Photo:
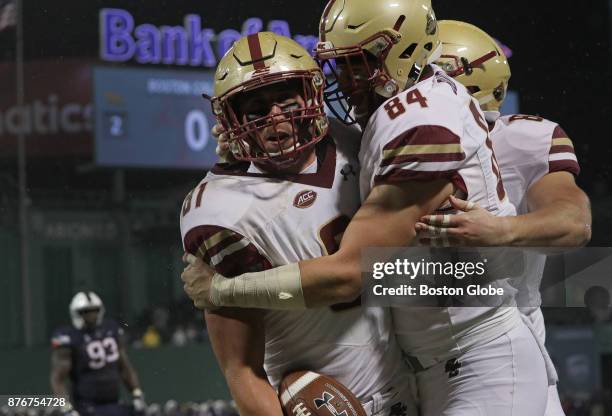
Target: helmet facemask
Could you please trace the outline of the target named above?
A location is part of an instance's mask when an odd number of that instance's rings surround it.
[[[324,94],[324,98],[330,110],[339,120],[348,125],[356,123],[359,117],[367,114],[354,114],[357,109],[355,101],[369,100],[368,102],[376,101],[374,94],[384,90],[383,96],[391,96],[398,92],[397,84],[388,73],[385,67],[384,62],[394,43],[394,38],[390,33],[381,32],[356,45],[345,47],[333,48],[324,42],[319,43],[316,53],[316,58],[323,69],[330,74]],[[359,112],[365,113],[360,107]]]
[[[224,128],[229,134],[229,143],[230,149],[237,160],[256,162],[268,162],[277,165],[288,165],[296,162],[304,151],[312,147],[326,135],[328,125],[323,105],[323,95],[324,81],[320,71],[294,71],[290,72],[263,75],[239,85],[222,96],[213,99],[213,111]],[[282,98],[267,103],[265,98],[271,94]]]

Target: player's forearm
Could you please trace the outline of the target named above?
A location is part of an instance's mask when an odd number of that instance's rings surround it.
[[[350,252],[346,253],[340,252],[335,255],[318,258],[300,262],[300,277],[305,304],[308,308],[327,306],[352,301],[360,295],[362,285],[360,265],[360,256]]]
[[[68,378],[67,375],[64,375],[57,372],[52,372],[50,379],[51,389],[54,394],[58,396],[69,397],[69,392],[67,386],[67,382]]]
[[[245,308],[292,310],[335,304],[351,300],[358,297],[361,285],[359,269],[359,260],[350,261],[341,261],[335,256],[327,256],[303,262],[286,265],[260,272],[247,273],[231,278],[227,278],[219,274],[213,276],[210,292],[210,301],[214,306]]]
[[[265,343],[265,332],[266,330],[263,311],[224,308],[214,312],[206,311],[205,318],[212,347],[223,374],[242,415],[262,416],[267,415],[282,415],[276,392],[268,382],[264,369]]]
[[[558,203],[541,208],[526,214],[514,217],[507,217],[502,220],[507,222],[508,236],[508,245],[515,246],[547,247],[551,246],[562,247],[577,247],[587,244],[591,237],[591,220],[590,211],[584,207],[568,201],[559,201]]]
[[[421,216],[431,212],[447,198],[453,187],[446,181],[437,181],[431,184],[414,184],[407,186],[382,185],[374,188],[368,198],[354,217],[344,233],[339,251],[332,255],[300,262],[298,268],[296,263],[257,273],[249,273],[230,279],[217,275],[213,278],[210,299],[215,306],[226,306],[271,309],[299,309],[307,307],[317,307],[352,301],[360,294],[362,284],[361,277],[361,250],[371,247],[392,247],[410,245],[416,236],[414,226]]]
[[[276,392],[265,378],[265,374],[256,374],[249,368],[242,368],[238,369],[225,369],[224,372],[227,383],[231,393],[238,407],[241,416],[282,416],[283,414]]]
[[[340,250],[333,255],[321,257],[261,272],[245,274],[229,279],[219,275],[213,279],[214,292],[211,297],[215,305],[248,308],[279,309],[297,309],[319,307],[352,301],[359,296],[362,288],[361,271],[361,253],[364,248],[370,247],[410,245],[415,237],[414,225],[421,214],[418,210],[394,210],[373,212],[366,207],[362,207],[345,232]],[[374,215],[377,221],[371,221]],[[412,224],[409,229],[405,224]]]
[[[140,389],[140,385],[138,377],[135,371],[129,362],[122,368],[121,377],[124,384],[129,391],[132,392],[137,389]]]

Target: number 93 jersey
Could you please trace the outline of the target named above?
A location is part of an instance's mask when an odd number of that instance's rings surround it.
[[[361,132],[340,125],[336,120],[331,120],[331,134],[316,146],[317,165],[299,174],[280,177],[269,176],[246,164],[234,164],[233,170],[223,170],[218,166],[186,197],[181,216],[181,231],[185,250],[202,258],[219,272],[227,276],[265,269],[331,254],[337,250],[343,232],[359,205],[357,149]],[[277,388],[284,374],[297,369],[309,369],[332,377],[344,384],[364,403],[376,393],[389,390],[392,382],[397,382],[402,367],[399,349],[392,336],[389,311],[381,308],[363,309],[357,304],[302,310],[265,312],[265,353],[264,366],[271,384]]]
[[[71,352],[72,366],[70,377],[72,384],[72,398],[76,403],[83,401],[98,403],[117,402],[119,398],[119,387],[121,383],[119,366],[120,348],[123,331],[115,321],[105,319],[101,324],[92,329],[77,329],[71,326],[56,330],[51,340],[52,348],[69,348]]]

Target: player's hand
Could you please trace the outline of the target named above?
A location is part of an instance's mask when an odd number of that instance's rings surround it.
[[[448,200],[454,208],[464,212],[456,215],[446,214],[424,216],[415,226],[421,245],[436,246],[502,246],[508,243],[507,239],[509,235],[508,224],[504,217],[496,217],[477,204],[451,196]]]
[[[70,402],[66,402],[66,404],[61,407],[60,412],[62,416],[80,416],[78,411],[74,409],[71,403]]]
[[[146,409],[146,404],[144,396],[144,394],[141,389],[137,388],[132,391],[132,405],[133,409],[136,414],[144,414],[144,413]]]
[[[228,139],[228,135],[220,124],[215,124],[211,131],[213,137],[217,142],[216,152],[220,159],[220,162],[231,162],[235,161],[229,147]]]
[[[215,307],[210,299],[212,280],[216,273],[211,267],[199,258],[186,252],[183,256],[183,261],[187,264],[181,275],[181,279],[184,283],[184,291],[192,300],[196,308],[202,309]]]

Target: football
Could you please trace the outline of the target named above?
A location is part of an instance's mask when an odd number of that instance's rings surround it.
[[[279,397],[285,416],[366,416],[366,412],[351,391],[339,382],[332,378],[310,371],[296,371],[285,376],[279,387]]]

